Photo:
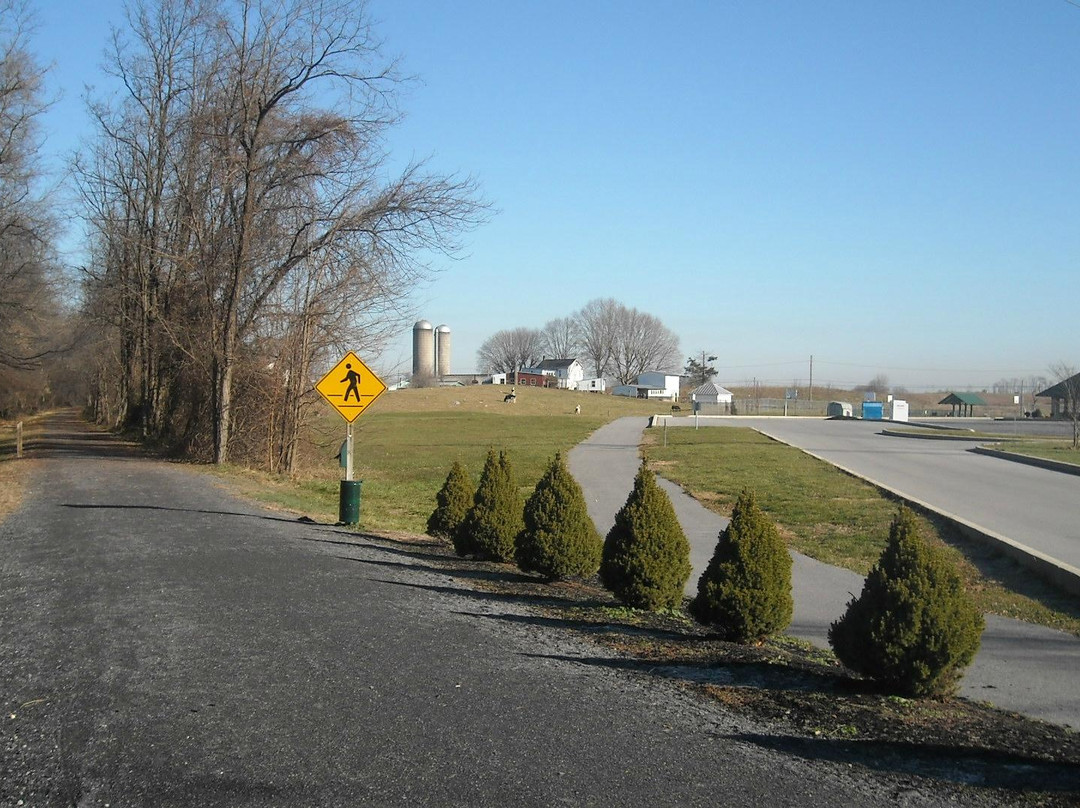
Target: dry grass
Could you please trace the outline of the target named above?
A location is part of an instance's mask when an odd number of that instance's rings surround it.
[[[0,519],[4,518],[14,511],[21,504],[25,489],[26,480],[33,471],[35,461],[27,458],[15,459],[15,421],[0,421]],[[34,434],[35,425],[39,417],[24,418],[24,443]]]
[[[16,462],[0,462],[0,519],[5,518],[17,508],[21,502],[25,486],[25,479],[30,469],[31,461],[25,461]]]

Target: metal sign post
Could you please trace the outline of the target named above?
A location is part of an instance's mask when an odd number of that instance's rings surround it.
[[[360,492],[362,481],[354,479],[353,453],[354,446],[353,423],[375,399],[388,389],[382,380],[365,365],[355,353],[349,351],[314,387],[324,398],[347,422],[346,439],[343,449],[342,465],[345,470],[344,478],[340,483],[339,512],[339,523],[351,525],[359,524]]]
[[[345,450],[346,455],[345,462],[345,481],[352,481],[354,472],[353,465],[353,448],[354,444],[353,431],[353,424],[351,421],[347,423],[346,443]]]

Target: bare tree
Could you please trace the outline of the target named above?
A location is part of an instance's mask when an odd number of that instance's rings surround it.
[[[619,310],[623,307],[612,298],[597,298],[586,304],[573,318],[577,324],[577,329],[582,349],[587,359],[591,362],[595,377],[605,377],[611,368],[616,347]]]
[[[545,357],[555,359],[575,359],[580,349],[580,335],[577,321],[572,317],[565,317],[551,320],[546,323],[542,331],[544,340],[543,345],[543,352]]]
[[[856,392],[872,392],[876,395],[884,396],[889,392],[890,388],[887,376],[883,373],[879,373],[872,378],[868,383],[862,385],[858,385],[854,388]]]
[[[3,371],[0,385],[10,396],[17,388],[26,392],[41,389],[45,380],[38,374],[42,358],[50,353],[49,334],[57,313],[53,284],[56,268],[53,253],[54,226],[39,188],[41,178],[37,119],[48,106],[44,96],[44,70],[36,62],[29,51],[30,15],[25,5],[14,0],[0,0],[0,367]]]
[[[1055,386],[1062,402],[1063,409],[1062,416],[1071,419],[1072,427],[1072,446],[1074,450],[1080,449],[1080,374],[1075,366],[1065,362],[1058,362],[1050,368],[1051,374],[1059,380]]]
[[[287,469],[312,370],[335,340],[363,330],[375,343],[400,316],[400,303],[429,269],[419,256],[456,251],[458,234],[480,222],[485,214],[472,180],[433,174],[416,162],[395,175],[386,166],[382,138],[397,119],[397,65],[384,59],[363,4],[345,0],[164,0],[134,5],[129,13],[130,48],[118,38],[111,62],[127,93],[118,103],[94,107],[100,138],[80,167],[81,186],[98,235],[98,265],[88,272],[89,286],[113,292],[96,296],[116,303],[104,307],[124,367],[136,368],[119,391],[152,433],[169,428],[194,437],[209,425],[213,460],[226,461],[235,424],[254,421],[251,407],[238,407],[237,394],[265,402],[267,386],[284,382],[287,418],[281,419],[276,451],[261,452],[272,441],[244,439],[248,449]],[[174,423],[164,425],[154,415],[168,411]]]
[[[612,367],[614,374],[622,384],[631,384],[645,371],[668,371],[677,368],[680,354],[678,337],[656,317],[633,308],[629,309],[619,305],[616,318],[616,340],[612,357]]]
[[[483,342],[477,353],[477,364],[482,373],[504,373],[515,372],[523,368],[535,366],[543,359],[544,343],[544,335],[540,330],[524,328],[516,328],[497,332]]]

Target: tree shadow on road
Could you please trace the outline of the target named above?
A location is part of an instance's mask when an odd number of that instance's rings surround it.
[[[266,514],[237,512],[207,509],[183,508],[167,506],[147,505],[91,504],[69,503],[61,503],[59,507],[81,510],[141,510],[186,513],[255,519],[293,524],[303,524],[301,520],[294,518],[279,517]]]
[[[383,542],[391,541],[380,537],[335,530],[326,530],[321,532],[343,536],[353,536],[355,540],[299,537],[299,541],[342,547],[372,549],[376,549],[381,552],[407,558],[444,562],[451,559],[446,553],[427,552],[420,549],[416,550],[401,549],[391,546],[384,546]],[[394,542],[406,546],[414,546],[418,548],[441,546],[434,543],[417,542],[412,545],[406,542]],[[438,569],[433,565],[427,569]]]
[[[566,606],[566,599],[555,596],[546,597],[530,593],[497,592],[459,587],[415,583],[385,579],[371,579],[379,583],[471,599],[491,603],[515,603],[538,607],[547,607]],[[586,607],[608,605],[601,601],[582,601],[579,605]],[[406,566],[382,562],[386,566]],[[441,572],[441,570],[425,568],[429,572]],[[345,559],[352,561],[361,561],[358,559]]]

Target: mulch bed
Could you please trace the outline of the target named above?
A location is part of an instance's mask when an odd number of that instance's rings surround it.
[[[400,535],[363,537],[391,542],[402,548],[413,546],[434,571],[463,573],[460,584],[532,607],[546,624],[562,628],[618,653],[628,668],[671,680],[763,725],[769,731],[745,740],[814,759],[828,759],[975,786],[1001,795],[1002,802],[1029,805],[1080,805],[1080,732],[958,697],[911,699],[889,695],[839,664],[831,653],[787,636],[750,646],[726,642],[682,613],[650,613],[624,607],[595,580],[548,582],[507,565],[458,558],[450,546],[425,537]]]

